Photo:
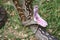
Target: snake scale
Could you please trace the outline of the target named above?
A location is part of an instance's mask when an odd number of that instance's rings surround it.
[[[32,10],[33,12],[32,4],[33,0],[21,0],[23,1],[20,0],[13,0],[13,2],[18,12],[22,22],[24,22],[32,19],[33,15]],[[39,25],[30,25],[30,27],[35,34],[35,36],[36,36],[38,40],[57,40],[57,38],[56,38],[48,33],[48,32],[45,31],[44,28],[43,28]],[[19,3],[19,1],[21,1],[22,4]],[[25,11],[27,12],[24,12]],[[29,23],[29,22],[28,21],[28,23]],[[36,30],[37,30],[37,31],[36,32]]]

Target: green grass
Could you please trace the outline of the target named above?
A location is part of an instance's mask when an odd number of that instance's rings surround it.
[[[31,34],[33,34],[30,29],[27,27],[27,28],[22,26],[21,21],[19,20],[19,15],[18,15],[18,12],[15,9],[13,5],[11,5],[12,3],[10,2],[10,5],[8,1],[7,2],[6,1],[4,3],[3,0],[0,0],[0,5],[3,5],[4,7],[7,11],[8,12],[8,21],[6,22],[6,25],[4,26],[4,28],[0,29],[0,36],[1,36],[0,39],[2,40],[2,39],[11,39],[11,40],[15,40],[16,39],[16,40],[21,40],[22,39],[21,36],[19,36],[20,34],[24,34],[22,35],[23,38],[26,38],[24,40],[27,40],[27,39],[29,40],[29,37],[28,36],[30,36]],[[50,34],[54,35],[56,37],[60,40],[60,0],[49,0],[49,1],[46,1],[46,0],[35,0],[33,1],[33,5],[38,4],[39,7],[39,13],[42,18],[45,19],[48,22],[48,25],[46,29]],[[23,36],[23,35],[26,35],[27,37]],[[27,35],[29,35],[27,36]],[[27,38],[28,37],[28,38]]]

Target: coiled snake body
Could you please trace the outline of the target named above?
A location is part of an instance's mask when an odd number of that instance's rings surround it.
[[[34,0],[20,0],[22,2],[20,3],[19,4],[19,0],[14,0],[13,1],[13,2],[20,16],[21,20],[23,23],[29,20],[31,21],[26,23],[30,23],[33,18],[33,13],[32,12],[33,10],[32,5],[32,1]],[[43,29],[45,28],[38,28],[38,29],[36,28],[41,26],[35,25],[30,25],[30,27],[35,34],[35,35],[38,39],[39,40],[58,40],[56,38],[52,36],[47,32],[44,30]],[[36,30],[37,30],[37,31],[36,32]]]
[[[0,5],[0,29],[3,27],[7,19],[7,12],[6,11],[3,7],[3,6]]]

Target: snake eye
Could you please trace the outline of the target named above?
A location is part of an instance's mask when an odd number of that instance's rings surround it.
[[[0,29],[3,27],[7,19],[7,13],[5,9],[1,6],[0,7]]]

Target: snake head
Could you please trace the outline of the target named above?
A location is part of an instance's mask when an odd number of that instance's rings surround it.
[[[35,5],[33,10],[34,14],[34,19],[37,23],[39,25],[43,27],[45,27],[49,24],[41,17],[40,16],[38,13],[38,5]]]

